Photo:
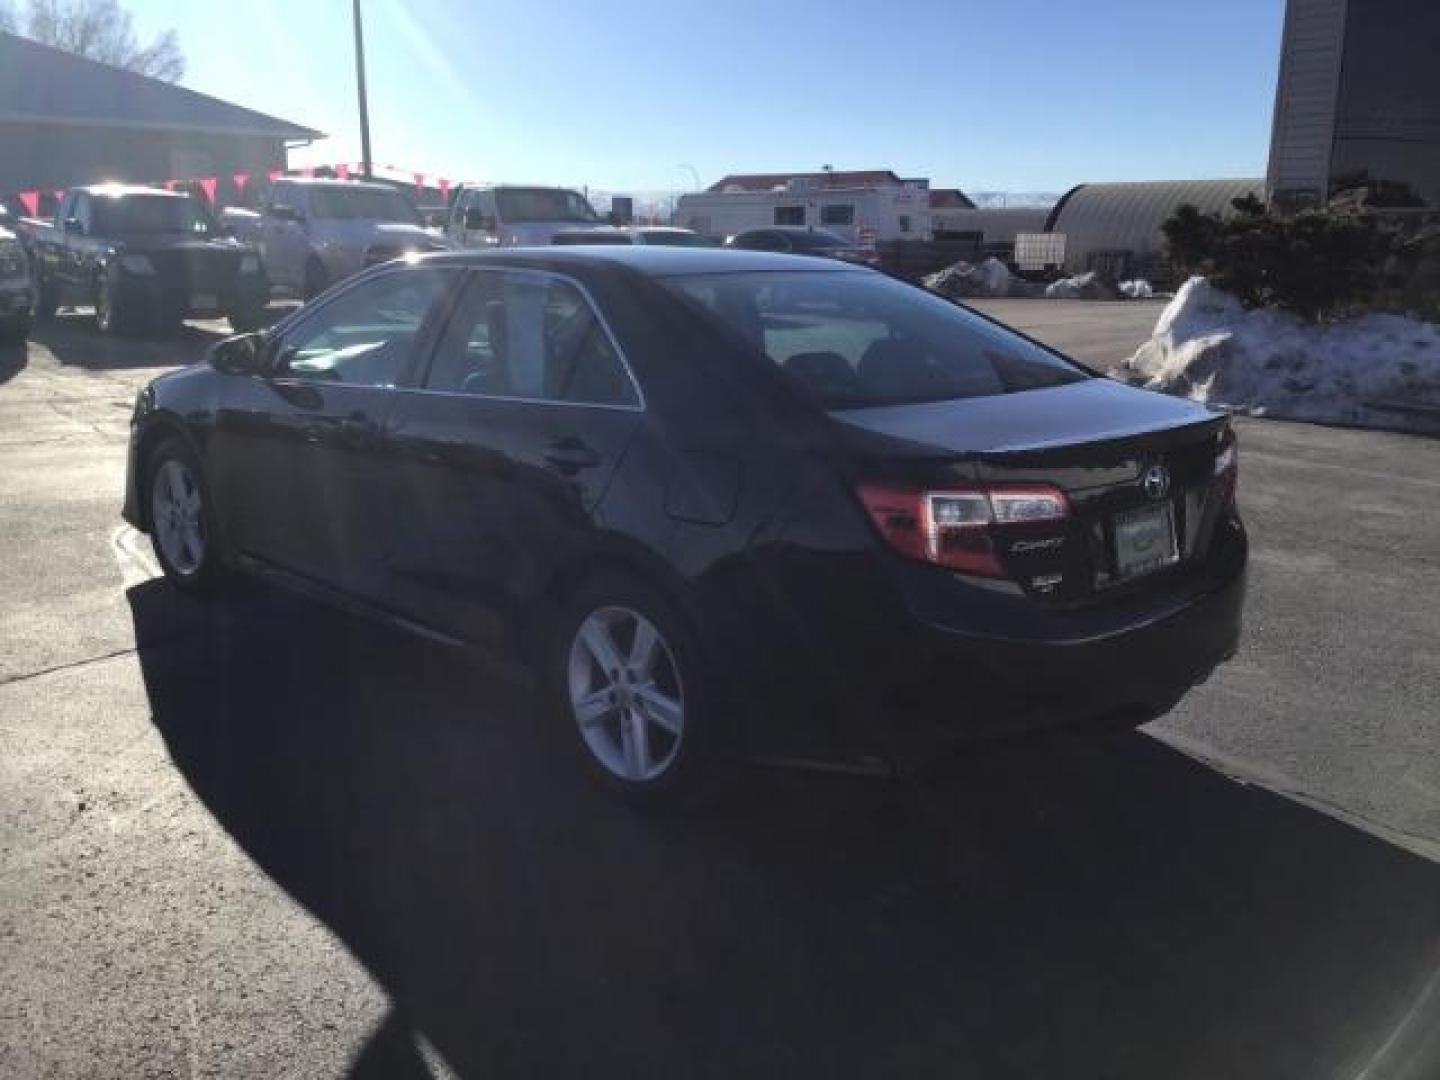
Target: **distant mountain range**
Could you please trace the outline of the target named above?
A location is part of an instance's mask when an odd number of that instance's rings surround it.
[[[1048,208],[1057,203],[1061,197],[1059,193],[1034,192],[975,191],[961,188],[977,207],[986,208]]]

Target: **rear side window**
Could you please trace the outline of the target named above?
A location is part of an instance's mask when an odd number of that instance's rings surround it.
[[[877,274],[858,272],[766,272],[672,277],[661,282],[723,333],[764,354],[822,406],[834,410],[1005,394],[1075,382],[1089,377],[1083,369],[1007,330],[923,290]]]
[[[491,397],[638,408],[640,398],[616,346],[588,299],[571,282],[540,273],[487,271],[475,274],[438,348],[426,381],[427,390]]]

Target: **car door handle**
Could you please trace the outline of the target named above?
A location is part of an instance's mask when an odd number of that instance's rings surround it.
[[[601,455],[578,438],[572,436],[557,440],[548,447],[544,456],[546,462],[561,473],[572,474],[580,470],[595,467],[601,463]]]

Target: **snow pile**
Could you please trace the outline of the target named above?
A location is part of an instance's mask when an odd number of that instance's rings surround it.
[[[923,282],[926,288],[950,297],[1003,297],[1011,295],[1015,284],[1025,284],[1012,276],[1006,265],[992,256],[977,266],[961,261],[926,277]]]
[[[1262,415],[1440,434],[1440,326],[1392,314],[1375,313],[1333,324],[1311,325],[1281,310],[1246,310],[1237,299],[1197,277],[1189,280],[1162,312],[1152,337],[1116,373],[1146,387]]]
[[[1137,279],[1128,281],[1120,282],[1119,287],[1120,294],[1129,299],[1147,299],[1153,297],[1154,291],[1149,282],[1143,279]]]
[[[1053,299],[1069,299],[1108,300],[1115,299],[1117,295],[1113,287],[1101,279],[1093,271],[1072,277],[1059,279],[1045,288],[1045,297]]]

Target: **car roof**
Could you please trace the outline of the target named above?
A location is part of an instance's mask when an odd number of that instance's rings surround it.
[[[310,187],[333,187],[382,191],[390,192],[398,190],[394,185],[370,181],[324,177],[282,176],[276,178],[275,183],[287,183]]]
[[[761,232],[776,233],[787,236],[818,236],[844,240],[839,235],[823,227],[803,226],[767,226],[745,230],[735,235],[742,235]]]
[[[178,198],[183,199],[191,197],[185,192],[177,192],[165,189],[139,185],[111,183],[80,186],[74,189],[94,196],[107,197],[115,197],[141,195]]]
[[[566,245],[551,247],[520,247],[502,250],[445,252],[425,256],[423,262],[482,266],[508,265],[576,272],[625,268],[653,277],[730,273],[791,271],[855,273],[868,271],[839,261],[818,259],[814,257],[719,248],[673,247],[637,245]]]

